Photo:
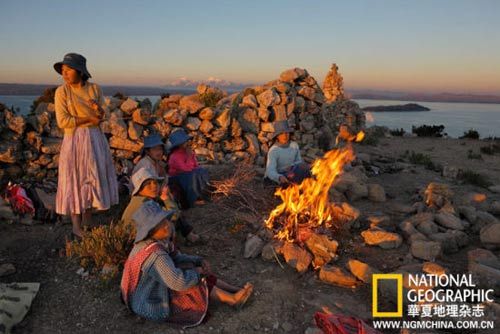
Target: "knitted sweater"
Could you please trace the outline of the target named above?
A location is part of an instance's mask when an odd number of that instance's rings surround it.
[[[88,82],[82,87],[76,88],[66,84],[59,86],[55,93],[55,113],[58,126],[63,129],[65,134],[72,134],[77,126],[76,125],[76,117],[87,117],[90,115],[95,113],[89,105],[88,102],[89,99],[96,100],[98,104],[102,107],[104,106],[104,97],[101,89],[97,84]],[[82,125],[82,127],[95,127],[89,124],[90,125]]]
[[[299,147],[297,143],[292,141],[287,145],[283,146],[275,144],[270,148],[267,157],[267,162],[266,166],[265,177],[269,178],[275,182],[279,183],[279,176],[285,176],[284,174],[288,168],[297,164],[303,162],[301,156]]]

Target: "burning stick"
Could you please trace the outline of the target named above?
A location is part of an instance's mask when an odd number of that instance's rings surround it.
[[[342,220],[339,206],[329,202],[329,192],[330,188],[337,176],[343,172],[344,165],[354,160],[355,156],[351,144],[344,147],[329,151],[322,158],[318,159],[313,163],[312,170],[313,177],[306,179],[300,184],[277,189],[275,195],[281,198],[282,202],[271,212],[265,223],[266,227],[272,230],[276,230],[276,238],[283,240],[290,241],[301,242],[300,237],[300,233],[302,229],[310,229],[322,226],[331,227],[334,223]],[[365,135],[361,132],[354,136],[343,136],[349,143],[354,140],[361,141]]]

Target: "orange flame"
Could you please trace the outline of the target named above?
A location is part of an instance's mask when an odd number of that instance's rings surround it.
[[[354,160],[355,156],[351,145],[346,145],[345,147],[329,151],[321,158],[314,161],[311,170],[313,177],[306,179],[300,184],[293,184],[285,188],[278,188],[275,195],[281,198],[282,202],[271,212],[265,223],[266,227],[276,232],[275,237],[282,240],[291,241],[295,241],[299,239],[300,229],[304,225],[312,228],[324,225],[330,228],[334,222],[339,221],[343,209],[329,201],[329,191],[336,177],[342,173],[344,165]],[[350,141],[361,141],[364,137],[364,133],[361,132],[356,135],[345,136],[342,132],[343,139]]]

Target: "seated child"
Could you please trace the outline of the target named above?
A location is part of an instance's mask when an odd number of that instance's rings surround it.
[[[204,319],[211,301],[216,301],[239,307],[246,303],[253,291],[253,285],[248,283],[242,288],[235,287],[217,278],[212,274],[208,263],[200,257],[182,254],[174,250],[171,240],[175,231],[169,220],[174,212],[163,210],[155,201],[145,201],[132,217],[135,224],[137,232],[134,246],[125,264],[121,284],[122,297],[128,308],[136,314],[147,319],[177,323],[187,327],[199,325]]]
[[[131,199],[122,216],[122,221],[129,226],[133,226],[132,217],[139,208],[145,201],[152,200],[156,200],[160,202],[165,210],[171,210],[175,213],[171,219],[179,230],[182,236],[190,243],[196,243],[201,240],[200,236],[195,233],[192,226],[182,217],[182,213],[178,208],[176,203],[172,198],[168,191],[168,185],[164,186],[160,195],[160,183],[164,178],[157,175],[153,170],[145,168],[141,168],[132,175],[133,190]]]
[[[204,200],[208,199],[207,193],[209,177],[206,169],[199,166],[195,154],[190,147],[190,141],[192,138],[183,129],[179,129],[171,134],[169,138],[170,152],[168,160],[168,166],[169,184],[173,186],[179,186],[182,190],[182,199],[179,200],[186,203],[187,208],[193,207],[196,202],[200,203]]]
[[[267,157],[267,161],[265,175],[265,181],[283,186],[285,186],[291,183],[300,183],[306,178],[311,177],[310,167],[302,160],[299,147],[297,143],[293,141],[290,141],[290,133],[294,131],[289,126],[287,121],[279,121],[274,123],[274,127],[275,131],[273,137],[276,141],[269,150]]]
[[[165,146],[159,134],[152,134],[144,138],[144,145],[141,154],[141,158],[134,167],[131,176],[138,170],[142,168],[146,168],[151,170],[155,172],[158,176],[162,177],[166,177],[166,164],[162,161],[165,151]]]

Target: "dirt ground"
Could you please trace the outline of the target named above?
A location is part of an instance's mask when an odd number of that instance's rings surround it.
[[[218,304],[210,309],[211,316],[205,324],[193,329],[185,330],[166,324],[142,320],[128,312],[119,299],[119,277],[109,282],[102,281],[94,275],[84,278],[77,274],[79,264],[59,254],[64,247],[65,236],[71,231],[70,225],[41,224],[30,226],[0,222],[0,263],[13,263],[17,270],[15,274],[0,278],[1,282],[41,282],[41,288],[28,314],[22,323],[14,329],[14,333],[268,333],[302,333],[312,325],[313,314],[325,307],[331,311],[371,319],[371,287],[362,284],[354,290],[328,285],[318,280],[315,273],[310,271],[303,275],[298,274],[284,263],[284,267],[261,259],[243,259],[242,248],[247,234],[255,231],[255,225],[265,218],[271,208],[278,203],[257,179],[255,185],[266,199],[266,207],[259,208],[262,217],[253,223],[237,217],[236,212],[221,206],[221,201],[214,201],[202,207],[189,210],[186,214],[191,223],[209,240],[205,245],[181,248],[182,252],[202,255],[208,259],[217,275],[232,283],[241,284],[250,280],[255,286],[255,294],[244,308],[237,310]],[[468,140],[412,138],[392,138],[383,140],[376,146],[357,145],[357,152],[367,153],[386,164],[392,163],[408,150],[428,154],[436,163],[474,170],[488,176],[490,180],[500,185],[500,155],[490,156],[483,155],[483,160],[467,159],[468,149],[478,152],[483,142]],[[413,204],[413,196],[431,181],[450,183],[458,200],[465,200],[467,193],[480,192],[496,200],[500,197],[483,188],[443,179],[438,172],[427,170],[422,166],[411,166],[403,159],[399,162],[407,167],[402,171],[371,176],[369,181],[383,185],[388,195],[387,203],[375,203],[364,200],[351,203],[365,215],[380,213],[389,215],[395,227],[405,218],[391,209],[395,203]],[[365,227],[362,223],[347,234],[339,235],[340,247],[338,265],[343,266],[349,258],[355,258],[368,263],[383,272],[390,272],[405,264],[420,262],[408,256],[407,243],[395,250],[385,250],[364,245],[359,233]],[[466,272],[467,251],[480,246],[477,236],[472,236],[470,245],[452,256],[444,256],[436,262],[454,272]],[[95,217],[102,222],[121,215],[120,207]],[[211,171],[224,168],[216,166]]]

